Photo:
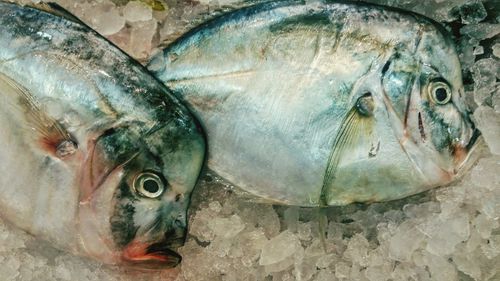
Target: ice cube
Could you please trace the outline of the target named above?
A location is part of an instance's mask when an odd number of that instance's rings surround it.
[[[477,23],[485,19],[487,15],[487,13],[483,5],[479,0],[475,0],[470,2],[463,5],[459,8],[459,12],[461,17],[462,23],[467,24],[472,24]]]
[[[496,156],[492,156],[480,159],[477,165],[473,169],[471,173],[472,182],[475,186],[484,188],[492,191],[496,189],[500,184],[500,175],[498,172],[500,169],[500,157]]]
[[[424,239],[424,235],[417,225],[414,221],[409,220],[404,222],[396,229],[394,234],[389,240],[389,258],[399,261],[404,262],[410,261],[412,255],[415,250],[422,247],[422,243]]]
[[[473,54],[477,56],[480,55],[484,54],[484,47],[482,46],[476,46],[473,51]]]
[[[309,241],[311,240],[312,236],[312,227],[310,222],[306,223],[300,223],[298,224],[298,228],[297,235],[300,240]]]
[[[383,281],[388,280],[391,278],[390,277],[387,273],[391,271],[391,269],[385,268],[381,266],[369,266],[365,271],[365,276],[370,280]]]
[[[235,214],[229,218],[216,218],[208,222],[208,226],[211,231],[218,237],[226,239],[231,238],[235,236],[239,233],[246,227],[239,216]]]
[[[7,280],[15,280],[16,278],[19,274],[19,267],[21,266],[21,262],[19,258],[16,256],[12,255],[10,256],[4,257],[0,257],[0,276],[2,276],[2,279]]]
[[[303,249],[298,238],[290,231],[286,230],[270,240],[268,242],[263,248],[259,262],[259,265],[266,266],[266,270],[269,272],[277,272],[285,269],[293,264],[293,257],[298,251]]]
[[[333,272],[329,270],[321,270],[316,276],[313,281],[336,281],[338,280]]]
[[[271,205],[267,204],[258,204],[243,202],[241,202],[238,208],[239,215],[247,225],[254,227],[260,227],[264,230],[267,237],[271,238],[277,235],[280,231],[280,222],[279,218],[277,214]]]
[[[471,259],[471,258],[470,254],[463,252],[457,251],[452,257],[453,263],[456,265],[457,269],[468,275],[476,280],[481,280],[481,270],[479,264],[475,260]]]
[[[125,23],[125,18],[121,16],[120,11],[115,5],[114,3],[108,0],[102,0],[102,1],[91,3],[93,4],[87,4],[84,11],[85,11],[82,15],[84,21],[101,34],[105,36],[111,35],[120,31],[124,27]]]
[[[129,1],[123,9],[123,14],[125,18],[128,22],[147,21],[151,20],[153,15],[153,12],[151,6],[147,5],[144,3],[140,1]]]
[[[492,219],[487,216],[483,214],[479,214],[474,220],[473,223],[477,231],[483,239],[489,239],[492,233],[492,231],[500,226],[498,220]]]
[[[482,23],[477,24],[466,25],[460,29],[460,33],[463,35],[467,35],[471,38],[478,40],[482,40],[494,37],[495,36],[500,33],[500,24]]]
[[[316,267],[319,269],[324,269],[328,268],[333,264],[334,264],[337,259],[337,256],[333,254],[327,254],[319,257],[316,262]]]
[[[456,269],[446,258],[439,256],[426,253],[428,254],[424,254],[423,259],[424,262],[429,269],[430,275],[432,278],[432,280],[447,281],[458,281],[458,277]]]
[[[464,213],[458,214],[454,217],[445,218],[444,220],[438,217],[427,222],[422,231],[428,236],[426,250],[432,254],[438,256],[445,256],[453,253],[456,245],[467,240],[470,235],[470,231],[469,218],[467,213],[463,212]]]
[[[495,60],[490,58],[480,60],[475,63],[472,69],[474,82],[474,96],[475,102],[479,105],[484,105],[492,96],[496,88],[496,76],[500,69],[500,63]]]
[[[357,234],[351,238],[344,253],[344,257],[348,260],[353,261],[351,262],[359,264],[362,266],[368,266],[368,251],[370,246],[368,240],[362,234]]]
[[[500,255],[500,234],[498,234],[490,237],[487,241],[487,243],[481,245],[481,249],[484,254],[486,258],[493,260],[494,259]]]
[[[156,33],[157,23],[155,19],[147,21],[135,22],[131,27],[130,41],[128,45],[127,51],[130,55],[139,60],[143,60],[149,57],[152,51],[152,41],[153,37]]]
[[[339,279],[344,279],[351,280],[353,279],[350,279],[351,267],[347,262],[342,261],[335,264],[335,268],[334,273],[335,271],[335,276]]]
[[[318,259],[318,256],[312,257],[306,257],[298,255],[296,255],[294,261],[294,267],[293,274],[295,277],[294,281],[295,280],[310,280],[315,273],[316,275],[318,268],[317,270],[316,263]]]
[[[492,108],[485,106],[479,106],[475,111],[473,116],[475,121],[476,125],[482,133],[483,136],[490,150],[493,154],[500,155],[500,114],[496,112]]]
[[[498,58],[500,58],[500,43],[496,43],[496,44],[492,46],[492,51],[493,55],[497,57]]]

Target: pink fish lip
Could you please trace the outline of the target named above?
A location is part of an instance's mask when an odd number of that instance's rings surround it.
[[[182,257],[175,251],[171,249],[170,243],[163,241],[161,242],[152,244],[139,242],[132,242],[123,250],[122,257],[123,262],[131,267],[148,270],[158,270],[172,268],[178,265],[182,261]]]
[[[463,171],[464,166],[469,166],[474,163],[467,164],[467,162],[476,162],[474,161],[468,161],[471,156],[474,152],[476,154],[480,154],[473,151],[482,143],[481,132],[476,128],[474,128],[471,136],[468,143],[466,145],[460,144],[455,144],[452,148],[452,154],[454,158],[454,162],[456,166],[455,170],[455,174],[458,174],[462,169]]]
[[[166,232],[163,239],[157,242],[143,242],[138,239],[131,242],[123,249],[122,256],[123,261],[132,267],[149,270],[155,270],[172,268],[178,265],[182,260],[181,255],[174,250],[183,245],[186,237],[186,231],[176,232],[172,230]]]

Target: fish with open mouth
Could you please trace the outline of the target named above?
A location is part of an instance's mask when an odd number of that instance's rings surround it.
[[[177,265],[181,258],[174,250],[183,243],[186,233],[186,215],[191,193],[204,162],[205,140],[199,125],[186,108],[140,65],[95,32],[70,17],[62,17],[37,9],[0,1],[0,168],[4,173],[0,180],[0,215],[14,224],[37,236],[52,242],[60,248],[95,258],[110,264],[124,264],[141,268],[163,268]],[[52,9],[50,5],[39,6],[48,11]],[[53,10],[55,14],[63,15],[64,11]]]
[[[462,175],[477,157],[482,138],[469,117],[462,80],[460,63],[451,38],[439,23],[418,14],[372,4],[338,1],[280,1],[255,5],[223,15],[203,24],[182,36],[153,58],[146,67],[194,112],[204,127],[209,141],[208,167],[247,193],[274,203],[305,206],[326,206],[397,199],[450,183]]]

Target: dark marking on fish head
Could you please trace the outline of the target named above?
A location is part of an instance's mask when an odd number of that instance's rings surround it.
[[[419,84],[418,91],[413,97],[418,98],[418,109],[413,113],[415,117],[410,124],[418,134],[414,134],[422,141],[426,143],[426,147],[438,153],[440,159],[436,160],[446,170],[454,174],[469,158],[469,152],[476,141],[473,137],[475,128],[469,116],[470,112],[466,105],[460,64],[453,41],[447,31],[431,20],[421,19],[418,45],[413,55],[420,61],[421,68],[417,80]]]
[[[108,202],[110,211],[99,217],[98,225],[107,225],[111,237],[99,237],[100,240],[109,241],[108,246],[113,251],[108,254],[113,256],[116,263],[123,263],[129,266],[145,269],[158,269],[176,266],[181,260],[180,256],[174,251],[184,243],[187,230],[187,212],[190,201],[190,196],[199,175],[204,160],[205,150],[205,140],[194,119],[183,110],[164,111],[158,110],[155,117],[159,122],[149,123],[130,121],[108,128],[95,138],[85,165],[82,184],[91,184],[90,190],[83,193],[81,204],[94,206],[100,204],[95,202]],[[103,194],[109,194],[110,200],[102,200]]]
[[[140,153],[124,167],[124,178],[116,195],[115,211],[110,221],[114,240],[122,252],[123,262],[145,268],[172,267],[176,265],[181,261],[181,257],[175,252],[177,248],[183,245],[187,231],[187,211],[189,206],[191,193],[199,175],[204,159],[205,148],[204,139],[198,126],[193,118],[181,112],[173,114],[168,122],[156,124],[141,134],[140,147]]]
[[[407,128],[407,121],[410,107],[411,97],[411,90],[414,82],[419,72],[419,64],[410,51],[404,46],[399,45],[395,48],[394,52],[381,69],[381,79],[384,92],[387,97],[390,101],[398,116],[403,122],[403,126]]]
[[[424,143],[426,141],[426,137],[424,125],[422,119],[422,117],[421,112],[418,112],[418,126],[421,138]]]

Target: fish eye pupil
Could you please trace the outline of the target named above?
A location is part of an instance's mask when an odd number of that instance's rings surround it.
[[[437,101],[440,102],[445,102],[448,97],[448,92],[444,87],[440,87],[435,90],[435,96]]]
[[[138,195],[149,198],[159,198],[163,193],[165,189],[165,185],[164,181],[161,176],[153,172],[143,172],[135,177],[133,184],[133,188]]]
[[[156,193],[158,192],[160,188],[158,184],[155,180],[149,179],[148,179],[144,181],[143,186],[144,190],[150,193]]]
[[[439,105],[444,105],[448,103],[451,99],[451,91],[450,87],[446,82],[442,81],[434,81],[433,83],[432,81],[428,92],[430,97],[433,102]]]

